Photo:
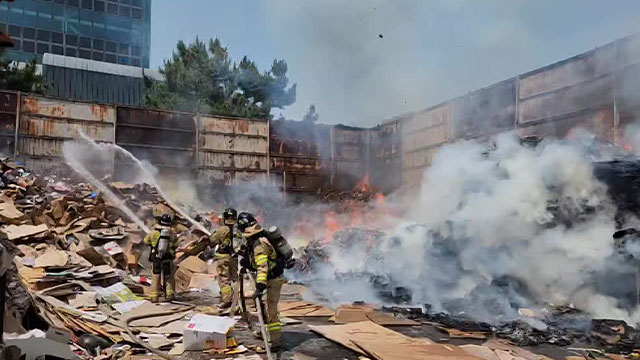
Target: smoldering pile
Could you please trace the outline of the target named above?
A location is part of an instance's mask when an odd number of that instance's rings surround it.
[[[639,345],[637,332],[633,328],[639,320],[635,285],[637,264],[628,247],[616,246],[612,236],[621,219],[617,199],[601,171],[579,147],[567,143],[544,142],[535,148],[525,147],[507,135],[498,139],[495,149],[487,153],[478,143],[466,142],[446,146],[436,157],[432,166],[426,173],[420,196],[406,206],[409,211],[396,225],[370,236],[368,227],[335,232],[332,242],[312,242],[304,250],[298,276],[318,298],[335,304],[360,300],[398,305],[402,308],[417,306],[416,318],[447,324],[451,326],[487,331],[523,345],[539,344],[545,342],[563,345],[579,342],[600,344],[617,352],[626,352]]]

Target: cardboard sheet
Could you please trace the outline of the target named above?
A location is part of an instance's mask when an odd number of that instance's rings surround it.
[[[449,328],[441,326],[437,326],[438,329],[442,331],[447,332],[451,338],[461,338],[482,339],[486,339],[486,334],[482,332],[472,332],[464,331],[453,328]]]
[[[481,360],[481,358],[472,355],[468,353],[456,346],[448,344],[429,344],[407,341],[395,342],[382,338],[377,340],[351,340],[355,344],[369,356],[377,360],[473,360]]]
[[[64,251],[51,248],[35,259],[34,266],[38,268],[55,267],[62,267],[68,264],[69,257]]]
[[[336,313],[334,311],[325,307],[308,302],[300,301],[282,301],[278,303],[278,308],[282,316],[293,317],[301,317],[332,316]]]
[[[216,277],[213,275],[196,273],[192,275],[188,286],[190,290],[191,289],[207,289],[211,288],[216,281]]]
[[[409,337],[397,332],[383,327],[370,321],[351,323],[343,325],[309,326],[311,330],[327,338],[363,355],[368,355],[359,346],[354,343],[358,341],[365,342],[369,341],[378,342],[383,342],[392,349],[397,346],[404,344],[432,344],[433,342],[426,338],[417,339]]]
[[[24,215],[21,211],[16,208],[13,202],[13,201],[9,202],[0,203],[0,217],[10,220],[15,220],[20,218],[24,216]]]
[[[36,235],[40,235],[48,230],[48,226],[45,224],[38,225],[9,225],[2,228],[1,230],[7,234],[8,240],[14,240]]]
[[[525,349],[512,344],[507,341],[503,340],[497,340],[493,339],[486,342],[482,345],[492,350],[497,354],[499,359],[501,354],[505,357],[503,352],[499,354],[497,350],[501,350],[510,353],[513,357],[520,358],[528,360],[550,360],[550,358],[542,355],[538,355],[531,352]]]
[[[198,273],[207,274],[207,264],[196,256],[190,256],[183,261],[179,263],[179,268],[191,271],[193,273]]]

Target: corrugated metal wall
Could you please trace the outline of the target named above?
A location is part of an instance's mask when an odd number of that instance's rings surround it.
[[[203,116],[199,118],[198,176],[201,183],[215,183],[234,184],[240,181],[257,180],[265,180],[269,168],[268,157],[268,140],[269,126],[267,120],[241,119]]]
[[[46,94],[49,96],[65,99],[100,102],[134,106],[141,106],[143,102],[144,84],[144,80],[140,78],[116,75],[99,72],[77,69],[43,65],[43,73],[47,86]]]
[[[174,179],[195,174],[196,166],[195,160],[196,146],[196,122],[193,114],[172,112],[128,107],[118,107],[117,111],[116,144],[127,150],[138,159],[146,161],[161,170],[160,174],[168,179]],[[126,178],[127,166],[117,166],[118,178]],[[126,164],[128,160],[124,158],[116,158],[116,164]]]
[[[350,127],[341,125],[336,125],[332,127],[331,139],[332,163],[332,179],[331,184],[338,189],[349,189],[354,187],[361,181],[370,182],[370,179],[364,178],[369,175],[368,171],[370,135],[370,130],[361,128]]]

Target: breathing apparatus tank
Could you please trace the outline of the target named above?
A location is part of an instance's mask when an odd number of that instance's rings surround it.
[[[269,241],[274,248],[276,252],[282,260],[285,268],[289,269],[294,266],[295,259],[293,259],[293,251],[291,247],[288,243],[286,239],[282,235],[280,230],[277,226],[273,226],[268,229],[267,233],[267,237]]]
[[[158,259],[163,259],[169,250],[170,234],[168,229],[162,229],[160,232],[159,240],[158,241],[156,253]]]

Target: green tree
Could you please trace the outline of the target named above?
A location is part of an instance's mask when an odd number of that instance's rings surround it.
[[[44,93],[46,86],[44,76],[37,74],[36,60],[34,59],[22,66],[19,66],[17,62],[6,59],[4,55],[6,50],[4,48],[0,48],[0,89],[27,92]]]
[[[287,65],[284,60],[274,60],[270,70],[262,73],[253,61],[245,57],[238,63],[232,63],[227,49],[218,39],[210,40],[208,44],[197,39],[194,43],[188,45],[180,41],[170,60],[165,61],[160,71],[165,76],[165,81],[157,81],[147,78],[145,80],[146,89],[145,100],[146,105],[156,108],[248,117],[269,117],[272,108],[283,108],[295,102],[296,96],[296,85],[289,86],[289,80],[286,75]]]
[[[316,112],[316,108],[313,104],[309,106],[307,113],[303,116],[303,121],[309,123],[314,123],[318,121],[319,117],[319,113]]]

